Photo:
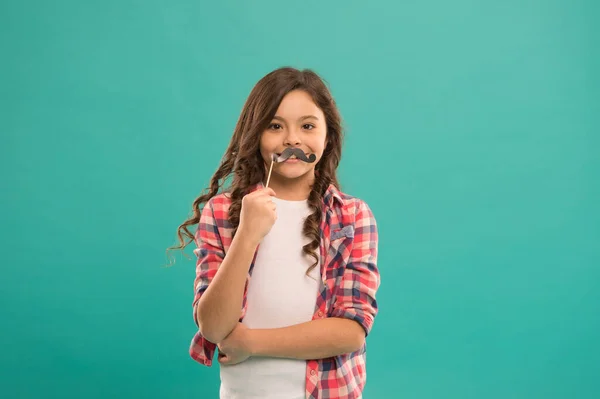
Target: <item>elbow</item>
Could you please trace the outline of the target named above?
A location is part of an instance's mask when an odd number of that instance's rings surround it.
[[[364,332],[363,331],[358,337],[356,342],[354,346],[354,351],[359,351],[365,344],[366,338]]]
[[[350,330],[353,332],[352,348],[352,352],[359,351],[365,345],[366,337],[366,333],[364,328],[357,322],[353,321],[353,329]]]
[[[216,344],[221,342],[226,336],[220,332],[213,326],[208,322],[201,317],[200,316],[200,311],[197,317],[199,331],[202,336],[208,341]]]
[[[199,322],[199,330],[201,335],[208,341],[212,343],[217,344],[221,342],[225,337],[224,335],[205,327],[204,326],[200,320]]]
[[[359,351],[364,345],[365,341],[364,332],[362,336],[355,334],[348,336],[345,342],[344,346],[340,347],[342,353],[346,354],[350,354]]]
[[[212,320],[208,320],[206,316],[208,314],[202,311],[201,303],[199,303],[196,310],[196,319],[199,331],[202,336],[208,341],[215,344],[219,343],[225,339],[229,333],[223,325],[219,325]]]

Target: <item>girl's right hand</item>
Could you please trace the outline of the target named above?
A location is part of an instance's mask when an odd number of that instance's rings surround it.
[[[258,245],[268,233],[274,224],[277,217],[275,204],[272,202],[271,197],[275,196],[274,190],[270,188],[262,188],[246,195],[242,199],[242,205],[240,213],[240,221],[238,229],[245,237],[245,238]]]

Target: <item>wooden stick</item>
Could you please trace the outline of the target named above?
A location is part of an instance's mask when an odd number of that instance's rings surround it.
[[[273,167],[275,156],[275,154],[274,153],[271,157],[271,165],[269,171],[268,177],[266,185],[266,187],[268,187],[271,175],[271,172]]]

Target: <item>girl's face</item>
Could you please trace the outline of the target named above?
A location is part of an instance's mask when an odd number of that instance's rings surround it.
[[[260,153],[266,165],[267,174],[271,163],[271,154],[275,153],[280,154],[288,147],[301,149],[308,155],[312,153],[316,154],[316,161],[312,163],[307,163],[303,161],[275,163],[271,174],[271,181],[275,187],[289,184],[289,180],[301,178],[311,182],[314,180],[314,168],[321,158],[325,148],[327,131],[324,113],[313,101],[310,95],[302,90],[295,90],[288,93],[281,102],[268,128],[261,134],[260,145]]]

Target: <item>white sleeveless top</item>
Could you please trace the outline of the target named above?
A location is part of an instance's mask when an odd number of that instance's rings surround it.
[[[247,311],[242,323],[252,329],[265,329],[285,327],[310,321],[314,313],[320,282],[320,264],[309,273],[315,280],[304,275],[315,259],[302,253],[302,246],[310,242],[310,238],[303,236],[302,230],[305,219],[311,212],[307,200],[299,201],[288,201],[272,197],[277,209],[277,220],[260,245],[248,287],[247,298]],[[220,366],[220,376],[221,382],[220,399],[247,399],[254,398],[267,399],[284,398],[288,399],[305,398],[306,368],[306,360],[262,357],[252,357],[241,363],[230,366]]]

